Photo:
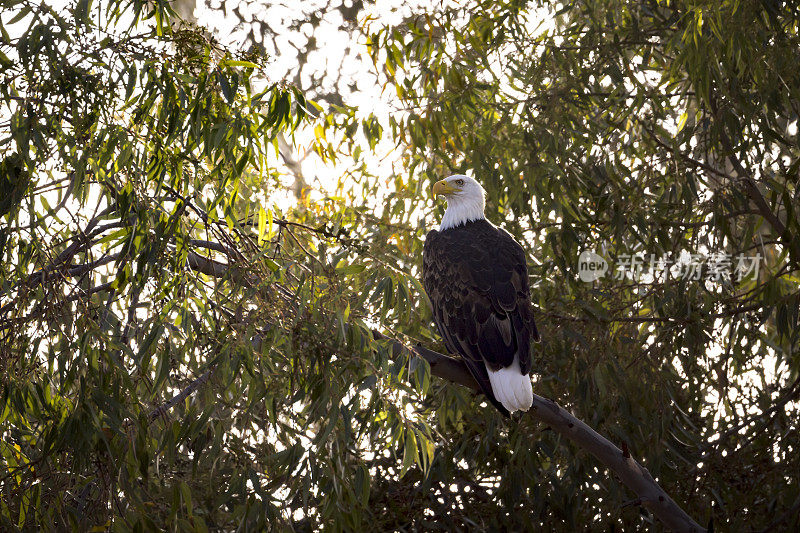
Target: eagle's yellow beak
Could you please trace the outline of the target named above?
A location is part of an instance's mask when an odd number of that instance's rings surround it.
[[[441,180],[436,182],[433,186],[432,191],[434,196],[440,196],[438,195],[446,196],[454,193],[458,191],[458,189],[452,186],[447,180]]]

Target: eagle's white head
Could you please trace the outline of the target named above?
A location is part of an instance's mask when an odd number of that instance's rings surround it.
[[[432,191],[435,196],[442,195],[447,199],[447,207],[441,222],[439,230],[441,231],[461,225],[474,220],[484,219],[485,191],[476,180],[465,175],[454,175],[439,181],[434,184]]]

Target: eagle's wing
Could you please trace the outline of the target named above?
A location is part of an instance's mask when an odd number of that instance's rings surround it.
[[[435,321],[449,351],[460,354],[486,395],[503,413],[508,413],[494,397],[485,364],[494,371],[508,366],[518,357],[521,373],[528,374],[531,368],[530,340],[539,340],[529,300],[529,289],[524,251],[509,234],[482,220],[442,232],[430,231],[426,238],[423,259],[423,283],[431,302]]]

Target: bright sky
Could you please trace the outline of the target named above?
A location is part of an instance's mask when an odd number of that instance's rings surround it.
[[[318,99],[320,94],[338,93],[345,105],[357,106],[357,116],[363,118],[373,114],[385,125],[391,113],[397,113],[399,105],[393,89],[384,90],[385,79],[375,67],[367,53],[365,37],[357,26],[347,27],[341,12],[342,0],[308,0],[301,2],[258,2],[238,4],[242,22],[233,14],[220,17],[222,0],[212,0],[207,6],[200,0],[195,11],[199,23],[212,31],[225,44],[234,48],[246,45],[251,28],[258,27],[258,21],[266,21],[274,35],[274,41],[269,35],[263,36],[260,31],[253,31],[256,38],[265,48],[270,58],[268,83],[285,80],[298,82],[301,89],[312,99]],[[337,183],[355,163],[347,159],[335,165],[324,162],[308,148],[314,140],[312,127],[299,130],[295,136],[296,151],[292,155],[301,165],[303,177],[312,190],[309,195],[313,200],[334,192]],[[380,7],[368,5],[358,13],[357,25],[362,25],[367,19],[378,25],[399,23],[403,18],[433,5],[431,1],[417,0],[406,2],[395,0],[381,0]],[[375,154],[361,157],[372,175],[385,177],[387,184],[395,173],[401,172],[400,154],[394,151],[394,143],[386,137],[377,147]],[[270,200],[280,209],[288,208],[295,200],[288,189],[280,197],[271,192]],[[300,64],[298,51],[304,50],[312,36],[319,46],[309,52],[304,63]],[[286,165],[279,165],[287,175],[285,185],[290,186],[294,178]],[[343,0],[345,9],[352,7],[352,0]],[[308,21],[318,19],[316,28]]]

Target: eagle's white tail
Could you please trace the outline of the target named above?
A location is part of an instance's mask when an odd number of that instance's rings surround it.
[[[513,363],[509,366],[493,372],[487,365],[487,369],[491,386],[496,399],[511,413],[518,410],[526,411],[531,407],[533,399],[532,384],[529,376],[521,373],[518,357],[515,357]]]

